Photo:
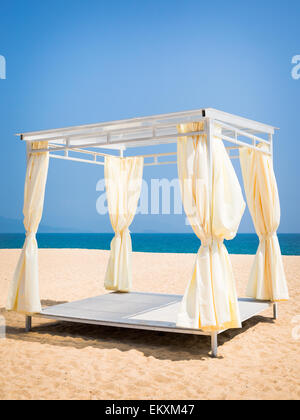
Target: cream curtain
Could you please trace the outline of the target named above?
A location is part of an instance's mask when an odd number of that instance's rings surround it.
[[[289,297],[280,248],[276,232],[280,222],[280,206],[276,180],[273,168],[271,156],[262,151],[268,151],[268,146],[262,143],[257,147],[261,147],[262,152],[243,147],[240,151],[240,160],[247,200],[250,211],[260,242],[251,272],[247,290],[247,296],[261,300],[270,300],[275,302],[288,299]]]
[[[143,158],[139,157],[129,157],[125,158],[113,157],[105,157],[105,177],[107,197],[110,220],[115,233],[115,236],[111,243],[111,252],[105,278],[105,289],[126,292],[131,290],[132,281],[131,260],[131,239],[129,231],[129,227],[134,217],[141,191],[143,168]]]
[[[36,234],[42,216],[44,200],[45,188],[47,177],[49,160],[49,156],[48,152],[42,152],[29,154],[27,166],[24,195],[24,205],[23,209],[24,219],[24,224],[26,231],[26,238],[23,249],[19,258],[10,287],[6,306],[7,310],[13,310],[22,313],[29,314],[41,312],[41,306],[39,294],[38,267],[38,248],[36,238]],[[48,147],[48,142],[34,142],[31,149],[44,149]]]
[[[212,143],[212,163],[213,167],[212,194],[210,198],[209,185],[209,173],[207,139],[205,135],[190,137],[179,137],[178,142],[178,170],[184,208],[191,225],[194,231],[201,241],[201,246],[198,252],[192,275],[188,285],[178,313],[177,325],[181,327],[198,328],[208,331],[213,331],[231,328],[237,328],[241,326],[239,310],[235,285],[230,258],[223,243],[223,239],[232,239],[236,234],[245,206],[240,186],[229,157],[221,139],[213,136]],[[178,126],[178,132],[182,134],[190,132],[203,130],[203,123],[191,123]],[[220,128],[215,127],[215,135],[220,134]]]

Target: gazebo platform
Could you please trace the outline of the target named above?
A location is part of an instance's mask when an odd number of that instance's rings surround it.
[[[178,295],[134,292],[128,293],[120,293],[114,292],[86,299],[44,308],[41,313],[33,316],[62,321],[117,327],[190,334],[203,335],[211,335],[212,341],[212,355],[217,357],[217,335],[223,331],[212,333],[205,332],[199,329],[177,328],[176,323],[177,315],[182,296]],[[247,298],[239,298],[239,305],[242,322],[252,318],[273,305],[270,301],[259,301]],[[31,317],[27,317],[26,324],[27,331],[31,330]],[[276,303],[274,306],[274,317],[276,317]]]

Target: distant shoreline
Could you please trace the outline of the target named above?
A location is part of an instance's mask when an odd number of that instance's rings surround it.
[[[134,252],[169,253],[196,253],[200,246],[200,242],[194,233],[132,233],[132,247]],[[39,248],[52,249],[82,249],[109,250],[111,241],[113,237],[113,233],[37,233],[37,239]],[[240,233],[233,240],[224,242],[230,254],[253,255],[256,253],[259,242],[258,238],[256,234],[248,234]],[[281,250],[283,255],[300,255],[300,234],[278,234]],[[22,249],[25,237],[25,233],[0,233],[0,249]]]

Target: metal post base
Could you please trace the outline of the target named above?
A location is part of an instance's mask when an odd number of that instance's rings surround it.
[[[32,328],[32,317],[30,316],[26,316],[25,324],[25,328],[26,332],[30,332]]]
[[[213,358],[216,358],[218,354],[218,334],[219,333],[215,332],[211,334],[211,354]]]
[[[275,303],[273,305],[273,318],[275,321],[278,317],[278,305],[279,304]]]

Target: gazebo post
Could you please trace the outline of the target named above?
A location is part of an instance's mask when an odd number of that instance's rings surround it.
[[[30,316],[25,316],[25,330],[26,332],[30,332],[32,327],[32,317]],[[28,141],[26,144],[26,164],[28,165],[29,156],[32,149],[32,142]]]
[[[32,317],[30,316],[26,316],[25,321],[25,328],[26,332],[30,332],[32,328]]]
[[[218,352],[218,334],[217,332],[213,332],[212,334],[211,332],[211,353],[213,358],[217,358]]]
[[[30,316],[25,316],[25,330],[26,332],[30,332],[32,327],[32,317]],[[28,141],[26,144],[26,165],[28,165],[29,156],[32,149],[32,142]]]
[[[272,163],[274,162],[273,155],[273,136],[274,135],[270,134],[268,136],[270,144],[270,148]],[[273,318],[275,321],[278,317],[278,303],[274,302],[273,305]]]
[[[278,303],[274,302],[276,303],[273,303],[273,318],[275,321],[278,317]]]
[[[212,198],[212,180],[213,174],[212,153],[212,142],[214,131],[214,123],[212,119],[207,117],[206,122],[207,141],[208,159],[209,181],[209,189],[210,201],[212,204],[211,196]],[[211,333],[211,347],[212,357],[215,358],[217,357],[218,347],[218,332],[216,331]]]

